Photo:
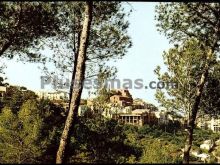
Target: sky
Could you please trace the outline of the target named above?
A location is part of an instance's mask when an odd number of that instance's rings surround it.
[[[117,67],[118,71],[117,78],[123,81],[123,79],[130,79],[134,81],[136,79],[143,79],[144,85],[148,85],[152,81],[158,81],[156,76],[153,71],[159,64],[162,68],[164,67],[163,62],[162,53],[170,48],[169,42],[164,35],[159,33],[156,27],[155,12],[155,6],[158,2],[132,2],[133,11],[127,20],[130,22],[130,26],[128,32],[131,37],[133,44],[132,48],[129,49],[127,54],[122,59],[110,64]],[[15,60],[5,61],[7,67],[4,71],[7,78],[7,82],[14,85],[24,86],[31,90],[37,91],[41,89],[41,81],[40,76],[42,75],[42,71],[38,68],[39,64],[27,63],[23,63]],[[133,98],[140,98],[148,102],[158,105],[157,101],[155,99],[154,95],[156,91],[155,89],[151,89],[129,89],[130,93],[132,94]],[[88,98],[88,91],[84,90],[82,98]]]

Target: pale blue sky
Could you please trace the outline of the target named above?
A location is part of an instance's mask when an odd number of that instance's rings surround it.
[[[132,39],[133,47],[129,49],[128,54],[121,60],[119,60],[113,64],[118,67],[118,71],[117,78],[122,79],[130,78],[134,80],[135,79],[142,78],[147,86],[150,81],[157,81],[156,76],[153,71],[157,65],[163,66],[163,62],[162,53],[164,50],[168,50],[170,46],[168,40],[161,34],[156,30],[156,21],[154,20],[155,12],[154,13],[156,3],[146,2],[131,2],[134,10],[129,19],[130,24],[129,33]],[[29,89],[35,90],[39,90],[41,86],[40,77],[42,75],[41,70],[38,69],[38,64],[33,64],[17,62],[14,60],[6,61],[7,67],[5,70],[6,75],[8,79],[8,82],[14,85],[20,85],[25,86]],[[132,89],[130,91],[134,98],[141,98],[147,101],[158,105],[154,97],[155,89]],[[87,91],[83,91],[83,97],[87,97]]]

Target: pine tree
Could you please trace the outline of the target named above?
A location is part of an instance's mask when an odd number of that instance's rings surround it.
[[[157,26],[159,31],[164,33],[170,40],[171,42],[179,44],[192,37],[196,38],[201,44],[200,49],[202,49],[205,56],[205,63],[204,67],[200,76],[200,80],[197,82],[196,87],[194,102],[190,113],[187,130],[188,135],[184,150],[183,163],[189,163],[189,153],[192,145],[193,135],[193,131],[195,126],[195,122],[201,99],[205,83],[206,83],[209,71],[212,65],[212,63],[215,53],[219,51],[220,29],[220,18],[219,20],[220,13],[219,9],[220,7],[219,3],[167,3],[165,4],[161,4],[156,7],[156,11],[157,13],[156,18],[158,22]]]
[[[2,112],[0,115],[0,153],[0,157],[1,163],[37,163],[39,158],[43,153],[47,142],[43,140],[41,133],[43,126],[42,118],[40,118],[39,114],[39,110],[38,110],[36,101],[28,100],[22,106],[18,114],[14,114],[10,108],[8,107],[3,108]]]

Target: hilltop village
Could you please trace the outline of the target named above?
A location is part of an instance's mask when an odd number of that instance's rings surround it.
[[[171,110],[168,110],[162,107],[158,107],[141,99],[137,98],[134,99],[128,89],[117,89],[109,91],[110,95],[108,95],[107,100],[100,104],[95,98],[91,99],[81,99],[80,105],[78,111],[78,116],[89,115],[100,115],[107,118],[112,118],[122,123],[135,125],[140,126],[147,124],[149,125],[160,124],[177,123],[180,127],[184,127],[186,124],[186,118],[185,116]],[[35,93],[39,99],[48,99],[57,105],[61,105],[68,112],[69,100],[69,96],[67,92],[59,91],[54,92],[48,91],[36,91]],[[197,118],[196,124],[199,128],[212,130],[214,132],[220,132],[220,119],[216,117],[210,117],[207,115],[202,115]],[[8,88],[4,86],[0,86],[0,96],[2,99]]]
[[[89,115],[100,115],[107,118],[112,118],[122,123],[135,125],[140,126],[147,124],[149,125],[160,124],[176,123],[178,125],[183,128],[186,126],[186,122],[187,120],[185,115],[178,113],[172,110],[168,110],[163,107],[158,107],[141,99],[137,98],[133,98],[129,90],[125,89],[116,89],[114,90],[109,90],[108,93],[110,93],[100,105],[99,101],[95,98],[91,99],[81,99],[80,105],[78,111],[78,116]],[[69,96],[67,92],[59,91],[54,92],[48,91],[38,91],[36,93],[40,99],[41,98],[48,99],[58,105],[62,105],[67,111],[69,104],[68,102]],[[214,132],[220,132],[220,119],[217,117],[211,117],[207,115],[201,115],[197,118],[196,123],[197,127],[207,130],[211,130]],[[5,89],[4,88],[3,93]]]

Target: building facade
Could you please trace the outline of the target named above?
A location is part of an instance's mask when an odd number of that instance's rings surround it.
[[[44,99],[55,100],[68,100],[69,98],[69,94],[67,92],[61,91],[57,91],[53,92],[49,91],[39,91],[35,92],[41,100],[43,97]]]
[[[0,97],[3,97],[6,92],[6,87],[4,86],[0,86]]]
[[[220,118],[215,118],[213,117],[210,122],[210,129],[215,132],[220,132]]]
[[[169,121],[167,113],[163,111],[157,111],[153,113],[155,114],[155,116],[157,119],[158,124],[167,124]]]
[[[148,109],[138,109],[134,110],[130,113],[121,113],[113,115],[113,118],[118,120],[120,122],[126,124],[130,124],[139,126],[143,126],[145,124],[151,124],[155,123],[156,119],[155,115]]]
[[[6,92],[6,87],[4,86],[0,86],[0,100],[2,100]]]
[[[214,132],[220,132],[220,117],[210,117],[207,115],[203,115],[205,116],[202,116],[198,118],[197,117],[196,124],[199,128],[207,130],[208,129],[212,130]]]
[[[133,103],[133,99],[131,95],[127,89],[121,89],[119,90],[115,90],[115,92],[116,94],[110,97],[110,102],[116,105],[123,106],[131,106]]]

